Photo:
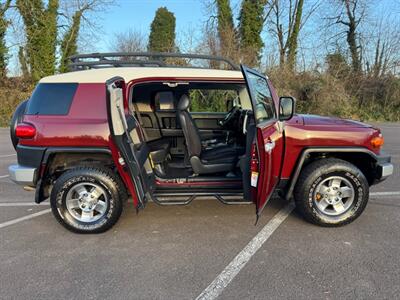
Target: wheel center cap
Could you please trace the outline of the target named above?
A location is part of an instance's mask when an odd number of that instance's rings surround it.
[[[79,206],[83,211],[87,212],[93,210],[97,201],[95,200],[93,196],[87,195],[89,196],[84,196],[79,199]]]

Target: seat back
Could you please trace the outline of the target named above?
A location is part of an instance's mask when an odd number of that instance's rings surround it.
[[[200,135],[197,127],[189,112],[190,100],[189,96],[184,94],[181,97],[178,103],[177,110],[177,115],[185,138],[189,156],[189,158],[195,156],[200,157],[201,151],[202,151],[202,147]]]

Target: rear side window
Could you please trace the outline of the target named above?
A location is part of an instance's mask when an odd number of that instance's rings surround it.
[[[175,109],[174,96],[173,92],[169,91],[162,91],[164,92],[160,92],[156,93],[155,97],[156,109],[159,110],[173,110]]]
[[[31,115],[64,115],[68,114],[70,107],[78,85],[77,83],[40,83],[35,89],[28,103],[26,114]]]

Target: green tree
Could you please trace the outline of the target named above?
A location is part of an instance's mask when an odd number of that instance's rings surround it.
[[[9,21],[6,19],[5,14],[9,7],[10,7],[11,1],[12,0],[7,0],[4,4],[0,3],[0,79],[3,79],[6,75],[6,71],[8,56],[8,50],[5,43],[5,37],[8,25],[9,25]]]
[[[28,65],[26,60],[26,56],[25,52],[24,47],[20,46],[19,48],[18,57],[20,65],[21,71],[22,71],[22,75],[24,78],[28,78],[29,76],[29,70]]]
[[[264,22],[264,8],[267,0],[243,0],[240,12],[239,21],[240,45],[242,61],[250,66],[254,67],[259,65],[260,57],[260,52],[264,44],[262,40],[260,35],[263,28]]]
[[[218,27],[217,25],[218,33],[219,43],[221,55],[235,60],[238,47],[237,46],[237,38],[233,20],[233,16],[229,0],[216,0],[217,9],[217,13]]]
[[[55,73],[57,37],[57,20],[59,3],[58,0],[48,0],[47,6],[46,8],[42,0],[17,0],[16,3],[17,8],[21,15],[25,26],[26,40],[26,46],[25,48],[26,56],[25,60],[29,66],[30,74],[31,78],[35,81],[37,81],[41,78]]]
[[[326,56],[327,72],[328,74],[336,78],[343,79],[345,78],[349,75],[350,71],[350,67],[347,62],[345,57],[341,52],[337,51],[334,53],[329,54]]]
[[[149,51],[160,52],[172,52],[176,51],[175,42],[175,30],[176,20],[174,14],[165,7],[161,7],[157,9],[154,19],[151,24],[151,29],[149,37],[149,42],[148,47]]]
[[[81,20],[83,13],[83,9],[76,11],[72,18],[72,23],[69,28],[65,33],[62,39],[61,44],[61,57],[59,69],[60,74],[68,71],[69,57],[73,55],[77,54],[77,41],[78,39]]]

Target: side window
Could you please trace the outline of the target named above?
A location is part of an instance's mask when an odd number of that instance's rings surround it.
[[[191,100],[190,112],[228,112],[229,108],[235,105],[240,105],[239,101],[238,92],[234,90],[200,89],[193,89],[189,91],[189,96]]]
[[[155,102],[156,110],[160,111],[161,110],[174,110],[175,108],[174,95],[172,91],[164,91],[162,92],[157,92],[155,96]]]
[[[248,79],[248,83],[251,90],[254,103],[255,115],[257,123],[263,122],[275,118],[275,111],[274,104],[270,90],[267,82],[265,78],[256,75],[251,73],[247,73]]]
[[[26,114],[31,115],[67,115],[69,111],[70,107],[78,85],[77,83],[40,83],[35,89],[28,103]]]

